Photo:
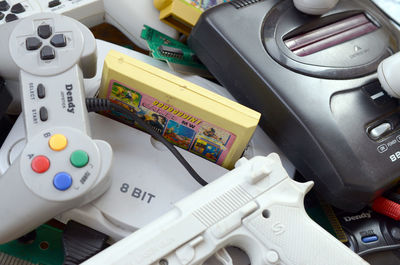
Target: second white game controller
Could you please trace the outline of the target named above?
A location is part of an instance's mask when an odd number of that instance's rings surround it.
[[[9,40],[6,44],[2,43],[0,73],[5,78],[19,77],[27,143],[21,155],[14,162],[6,173],[0,177],[0,243],[4,243],[23,235],[60,213],[72,208],[88,203],[104,193],[111,183],[107,173],[111,165],[112,157],[112,150],[110,145],[103,140],[91,140],[82,78],[93,76],[96,72],[96,43],[94,37],[84,25],[70,18],[52,13],[40,13],[24,19],[19,22],[14,22],[0,28],[0,35]]]
[[[314,15],[321,15],[329,11],[330,10],[335,7],[339,0],[293,0],[295,7],[300,11],[307,14]]]
[[[400,52],[396,53],[396,54],[389,57],[384,60],[379,64],[377,72],[378,72],[378,77],[383,89],[391,96],[396,98],[400,98],[400,77],[399,73],[400,65]]]
[[[105,22],[109,23],[116,27],[122,32],[134,43],[143,49],[148,49],[146,41],[140,38],[141,32],[144,24],[148,25],[174,38],[178,37],[177,31],[161,22],[158,17],[159,13],[153,5],[152,1],[138,0],[78,0],[0,0],[0,25],[34,14],[42,12],[52,12],[68,16],[77,20],[89,27]]]

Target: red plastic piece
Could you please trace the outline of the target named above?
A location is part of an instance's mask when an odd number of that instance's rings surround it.
[[[32,159],[31,166],[32,170],[36,172],[37,173],[42,173],[46,172],[49,168],[50,167],[50,163],[49,159],[45,156],[39,155]]]
[[[400,220],[400,204],[399,204],[388,199],[383,197],[379,197],[374,201],[372,205],[372,209],[377,212],[387,216],[397,221]]]

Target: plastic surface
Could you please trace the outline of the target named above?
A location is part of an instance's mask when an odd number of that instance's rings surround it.
[[[2,35],[9,39],[10,48],[2,52],[1,56],[11,57],[13,62],[20,68],[19,75],[27,142],[20,156],[14,161],[9,169],[0,178],[0,186],[1,214],[2,224],[0,228],[0,243],[4,243],[23,235],[60,213],[72,208],[88,203],[104,193],[111,183],[107,172],[111,165],[112,151],[110,145],[103,141],[93,140],[89,137],[88,117],[84,101],[83,74],[79,67],[80,62],[91,74],[95,65],[89,63],[95,61],[96,55],[95,39],[86,28],[78,22],[70,18],[51,13],[42,13],[30,17],[13,24],[13,28],[9,35]],[[89,155],[92,161],[86,167],[80,168],[74,167],[69,161],[70,152],[78,149],[84,149]],[[43,26],[50,26],[53,35],[61,33],[65,35],[67,43],[64,48],[51,47],[51,37],[38,33],[38,29]],[[33,160],[39,156],[46,156],[50,162],[50,167],[39,174],[32,169]],[[39,38],[43,45],[42,49],[27,50],[26,41],[28,37]],[[62,147],[55,151],[50,148],[49,141],[58,135],[63,136],[66,140]],[[57,176],[58,172],[67,172],[72,180],[70,187],[63,185],[58,185]],[[46,46],[54,50],[54,59],[43,59],[42,52]],[[45,98],[38,98],[36,89],[41,83],[46,89]],[[47,117],[37,114],[46,108]]]
[[[351,0],[339,1],[335,8],[320,17],[307,16],[297,11],[292,2],[287,0],[279,1],[272,0],[253,3],[241,8],[236,8],[229,3],[218,6],[204,12],[189,37],[188,44],[216,78],[241,103],[262,113],[260,125],[283,151],[305,178],[315,181],[316,188],[328,203],[349,211],[356,211],[363,208],[397,180],[400,166],[397,156],[400,137],[398,122],[398,102],[384,92],[377,81],[376,70],[380,62],[390,54],[390,50],[399,51],[400,34],[387,17],[369,1]],[[304,57],[297,56],[284,45],[283,40],[350,17],[361,12],[371,16],[371,21],[377,21],[381,28],[370,33]],[[374,138],[370,131],[385,122],[391,122],[391,129]],[[226,18],[237,18],[226,24]]]
[[[100,264],[134,264],[143,265],[164,263],[169,265],[182,264],[200,264],[210,256],[227,245],[239,246],[249,255],[252,265],[269,264],[307,264],[311,265],[348,264],[369,264],[310,219],[304,210],[303,201],[305,194],[311,189],[313,182],[299,183],[289,178],[281,164],[278,155],[272,154],[266,157],[256,157],[250,160],[243,158],[237,162],[235,169],[177,203],[171,211],[145,227],[113,245],[87,261],[83,265]]]

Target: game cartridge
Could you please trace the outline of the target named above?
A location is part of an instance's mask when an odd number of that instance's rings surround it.
[[[167,72],[116,51],[110,51],[106,57],[104,65],[101,86],[98,94],[99,98],[106,98],[125,107],[135,113],[171,143],[229,169],[233,168],[235,162],[240,158],[253,134],[260,118],[261,114],[242,105]],[[120,113],[111,112],[106,115],[123,122],[132,125],[132,120]]]

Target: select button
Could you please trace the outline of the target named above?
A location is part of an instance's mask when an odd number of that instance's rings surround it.
[[[55,188],[61,191],[64,191],[70,188],[72,184],[72,178],[68,173],[64,172],[60,172],[55,175],[53,180],[53,184]]]
[[[89,158],[88,154],[85,151],[81,150],[77,150],[72,153],[70,157],[70,161],[73,166],[79,168],[86,166],[88,164]]]

